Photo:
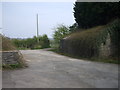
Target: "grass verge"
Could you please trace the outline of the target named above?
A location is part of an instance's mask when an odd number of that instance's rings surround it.
[[[58,54],[66,56],[73,58],[80,59],[88,61],[101,62],[106,63],[119,64],[120,64],[119,60],[115,60],[110,58],[98,58],[94,57],[92,58],[88,58],[77,56],[72,55],[65,53],[61,53],[59,49],[57,48],[53,48],[47,51],[52,51]]]
[[[19,64],[10,64],[2,65],[2,69],[4,70],[8,70],[9,69],[10,70],[23,68],[28,66],[22,63],[17,63]]]

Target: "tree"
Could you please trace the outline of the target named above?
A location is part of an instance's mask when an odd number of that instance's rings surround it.
[[[50,42],[46,34],[42,35],[44,36],[41,36],[40,41],[40,45],[41,43],[42,48],[46,48],[50,47]]]
[[[33,38],[21,39],[12,39],[12,41],[16,47],[21,48],[35,49],[46,48],[50,47],[50,43],[48,38],[47,35],[44,35],[42,36],[37,37],[35,35]],[[39,38],[39,42],[37,41]]]
[[[69,29],[70,33],[75,32],[78,28],[78,27],[77,23],[75,23],[69,27]]]
[[[60,43],[61,38],[62,39],[70,33],[69,28],[64,25],[58,25],[57,29],[56,27],[55,30],[55,31],[53,35],[54,39],[56,43]]]
[[[79,27],[80,28],[90,28],[94,26],[107,24],[107,23],[116,18],[120,17],[120,11],[119,13],[120,9],[119,11],[120,6],[118,2],[76,2],[74,8],[74,14],[75,20]]]

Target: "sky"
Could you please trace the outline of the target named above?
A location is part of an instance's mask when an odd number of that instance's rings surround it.
[[[52,38],[54,31],[53,27],[54,28],[56,28],[59,24],[63,24],[67,26],[69,26],[75,23],[74,18],[73,12],[74,2],[3,2],[2,5],[2,26],[3,24],[2,29],[3,27],[2,33],[6,36],[12,38],[30,38],[36,35],[36,28],[37,30],[36,23],[36,15],[38,12],[39,20],[39,35],[47,34],[49,38]]]
[[[0,31],[1,33],[2,21],[2,3],[0,1]]]

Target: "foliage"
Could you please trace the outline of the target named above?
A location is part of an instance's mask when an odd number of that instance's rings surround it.
[[[2,51],[3,51],[16,50],[15,46],[14,46],[9,38],[4,36],[0,34],[0,38],[2,38]]]
[[[112,46],[113,53],[112,54],[113,57],[120,58],[120,19],[117,19],[115,20],[111,23],[108,24],[108,28],[107,29],[110,34],[111,38]]]
[[[53,36],[56,43],[60,43],[61,38],[62,39],[70,33],[69,28],[64,25],[59,25],[56,29],[55,27],[55,31]]]
[[[78,27],[77,23],[75,23],[69,27],[70,34],[71,33],[72,33],[76,31],[77,31]]]
[[[74,33],[72,33],[72,34],[68,36],[68,38],[62,40],[64,40],[64,44],[61,49],[62,49],[61,51],[68,53],[72,55],[76,55],[78,56],[87,58],[98,57],[99,53],[99,51],[101,44],[106,42],[106,40],[108,33],[110,33],[112,46],[113,46],[112,51],[114,51],[112,57],[116,57],[120,56],[120,52],[119,54],[120,49],[119,44],[120,46],[120,35],[119,37],[120,31],[120,20],[118,19],[112,22],[107,25],[94,27],[94,28],[89,29]]]
[[[53,48],[58,48],[59,46],[59,44],[54,41],[56,40],[52,39],[50,41],[50,47]]]
[[[49,39],[48,39],[47,35],[44,35],[42,36],[37,37],[35,35],[33,38],[21,39],[12,39],[12,40],[14,44],[17,48],[22,48],[27,49],[25,48],[31,49],[35,49],[46,48],[50,47]]]
[[[120,13],[119,10],[120,6],[118,2],[76,2],[74,8],[74,14],[75,20],[79,27],[82,28],[89,28],[100,25],[104,25],[111,21],[112,20],[116,18],[120,17]]]
[[[50,42],[47,36],[48,35],[42,35],[44,36],[40,37],[40,44],[42,48],[46,48],[50,47]]]
[[[95,55],[96,57],[99,53],[98,52],[99,49],[98,49],[100,45],[100,43],[105,41],[106,36],[107,36],[105,32],[104,35],[102,35],[104,31],[102,29],[105,27],[103,26],[97,26],[99,27],[92,28],[85,31],[78,32],[71,34],[69,38],[67,39],[66,40],[68,44],[67,43],[68,47],[72,48],[71,49],[73,54],[76,55],[82,56],[85,57],[91,57]]]

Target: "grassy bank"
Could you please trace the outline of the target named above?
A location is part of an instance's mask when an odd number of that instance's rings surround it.
[[[0,37],[2,40],[2,51],[5,51],[16,50],[16,48],[13,44],[10,39],[2,35],[0,35]]]

